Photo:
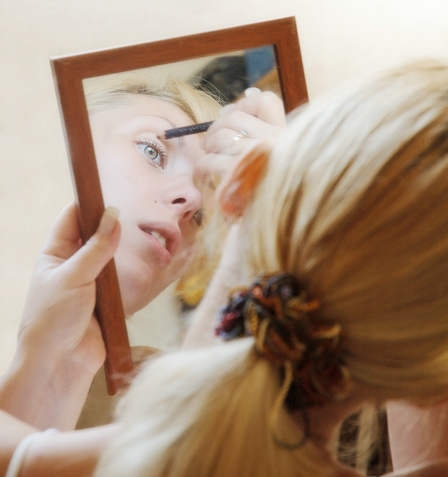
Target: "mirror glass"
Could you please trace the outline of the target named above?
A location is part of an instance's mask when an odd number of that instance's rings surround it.
[[[169,79],[180,80],[211,95],[223,105],[236,100],[251,86],[272,91],[282,97],[287,113],[308,98],[298,39],[295,18],[282,19],[147,43],[120,47],[51,59],[73,181],[82,237],[85,241],[95,232],[105,205],[119,205],[123,234],[118,253],[98,277],[96,315],[100,323],[107,350],[105,368],[109,393],[114,395],[125,382],[134,365],[129,344],[170,350],[178,344],[186,318],[179,319],[180,301],[173,298],[175,285],[161,273],[157,278],[157,293],[149,293],[138,286],[129,287],[123,286],[126,267],[145,282],[145,270],[133,267],[132,254],[139,247],[129,242],[129,260],[122,260],[120,267],[119,253],[126,241],[125,231],[127,221],[141,209],[145,190],[137,185],[148,171],[156,175],[164,155],[152,138],[136,141],[136,147],[152,164],[132,182],[130,169],[120,168],[115,160],[121,132],[126,129],[126,115],[129,110],[115,108],[98,100],[99,109],[91,108],[89,92],[102,89],[103,85],[121,81],[124,77],[139,76],[160,84]],[[160,99],[147,97],[145,101],[151,101],[151,125],[145,128],[161,132],[174,126],[191,124],[192,120],[181,111],[165,113],[169,102],[163,100],[164,108],[160,109]],[[135,223],[152,241],[156,240],[166,249],[181,247],[176,231],[160,223],[143,224],[138,216]],[[170,145],[170,157],[181,158],[173,165],[169,162],[159,180],[152,182],[151,189],[162,187],[163,179],[179,168],[188,166],[176,152],[173,139]],[[176,141],[186,147],[188,156],[197,156],[200,139],[197,134]],[[163,268],[173,266],[161,251],[158,258]],[[131,295],[142,298],[138,306],[128,306]],[[128,206],[116,204],[117,195],[129,202]],[[217,108],[213,116],[193,122],[205,122],[216,118]],[[173,184],[172,191],[180,190],[182,186]],[[185,199],[173,197],[173,204]],[[131,107],[141,108],[141,104],[131,103]],[[120,272],[121,292],[116,269]],[[149,115],[146,110],[140,116]]]
[[[222,104],[230,103],[240,98],[248,87],[256,87],[264,91],[271,91],[282,97],[278,75],[274,49],[271,45],[263,47],[239,51],[234,51],[219,55],[215,55],[135,70],[122,72],[104,76],[84,79],[83,86],[85,91],[110,81],[128,76],[134,73],[158,83],[162,83],[171,78],[186,82],[218,98]]]
[[[88,91],[99,91],[111,84],[125,84],[127,78],[139,78],[152,84],[164,85],[169,78],[190,84],[194,87],[208,93],[224,105],[235,101],[244,95],[244,91],[250,87],[256,87],[263,91],[272,91],[281,98],[281,92],[273,46],[267,46],[247,50],[234,51],[219,55],[214,55],[162,65],[83,79],[84,92],[87,93],[87,102],[89,106]],[[141,309],[133,309],[128,313],[126,323],[131,348],[139,347],[138,353],[150,352],[154,349],[167,350],[175,349],[179,345],[188,319],[184,312],[182,304],[177,297],[175,283],[159,294]],[[105,167],[98,164],[99,175],[105,206],[116,205],[114,201],[120,187],[119,178],[111,179]],[[96,128],[91,128],[94,145],[100,139],[95,136]],[[122,300],[126,303],[125,291],[122,287]],[[120,263],[116,263],[118,268],[118,277],[120,281]],[[138,191],[127,190],[128,196]],[[109,180],[113,181],[112,192],[110,185]],[[123,169],[124,174],[132,172]],[[144,197],[138,197],[143,201]]]

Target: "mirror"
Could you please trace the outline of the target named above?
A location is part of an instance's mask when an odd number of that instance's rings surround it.
[[[85,88],[107,79],[109,75],[128,74],[135,71],[145,75],[169,76],[174,74],[197,86],[212,84],[213,92],[218,91],[222,102],[234,101],[248,86],[256,86],[262,89],[271,89],[282,97],[287,113],[308,99],[295,20],[291,17],[282,19],[147,43],[132,45],[55,58],[51,62],[74,186],[82,239],[87,240],[95,231],[104,209],[104,205],[85,97]],[[95,312],[101,327],[107,351],[105,368],[109,394],[114,394],[123,386],[133,366],[115,262],[111,261],[97,279],[97,302]],[[232,70],[230,81],[228,77],[222,82],[223,74],[229,75],[229,66]]]

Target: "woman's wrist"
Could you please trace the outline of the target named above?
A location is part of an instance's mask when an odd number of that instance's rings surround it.
[[[2,377],[0,383],[0,408],[39,429],[45,429],[49,427],[55,427],[62,430],[70,430],[74,428],[78,419],[94,376],[95,372],[77,360],[73,360],[70,356],[59,356],[49,353],[39,353],[33,348],[19,345],[12,361],[6,372]]]
[[[57,475],[63,477],[76,477],[93,475],[96,465],[101,454],[111,439],[118,435],[120,428],[116,423],[89,429],[52,435],[42,434],[40,438],[35,441],[29,449],[24,460],[20,475],[24,477],[30,476],[34,477],[39,476]]]

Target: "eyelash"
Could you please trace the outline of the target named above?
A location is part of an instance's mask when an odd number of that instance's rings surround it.
[[[163,169],[165,168],[166,158],[167,160],[167,154],[166,150],[161,143],[155,140],[149,139],[142,139],[144,140],[137,141],[136,145],[142,155],[144,156],[145,160],[150,161],[154,164],[155,167],[159,167]],[[160,157],[160,164],[157,164],[155,160],[147,156],[144,151],[146,147],[150,147],[157,151]],[[143,146],[140,150],[139,146]]]

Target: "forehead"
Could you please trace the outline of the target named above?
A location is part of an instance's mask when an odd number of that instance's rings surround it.
[[[193,119],[189,116],[178,106],[165,100],[141,94],[131,94],[125,93],[119,97],[116,104],[91,114],[90,119],[92,125],[98,125],[107,123],[109,126],[118,125],[137,118],[145,119],[150,118],[155,125],[159,125],[161,130],[188,125],[194,123]]]

